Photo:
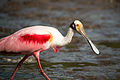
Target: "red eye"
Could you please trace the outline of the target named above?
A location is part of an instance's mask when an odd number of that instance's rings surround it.
[[[76,24],[76,26],[79,26],[79,24]]]

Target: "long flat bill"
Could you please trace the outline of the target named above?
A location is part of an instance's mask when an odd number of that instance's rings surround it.
[[[87,40],[91,47],[93,51],[97,54],[101,53],[98,51],[100,50],[98,50],[90,39]]]

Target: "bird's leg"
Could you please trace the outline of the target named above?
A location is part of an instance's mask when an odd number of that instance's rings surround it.
[[[10,79],[10,80],[14,80],[13,79],[17,71],[21,65],[30,55],[25,55],[23,59],[18,63]]]
[[[45,73],[41,66],[39,58],[39,50],[38,52],[34,52],[33,54],[37,61],[37,65],[38,63],[40,73],[47,79],[45,80],[50,80],[50,79]]]

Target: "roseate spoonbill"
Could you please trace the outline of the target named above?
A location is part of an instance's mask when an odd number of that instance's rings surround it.
[[[21,65],[28,57],[32,55],[36,58],[40,73],[44,76],[46,80],[50,80],[50,78],[46,75],[41,66],[39,58],[39,53],[43,51],[50,49],[48,48],[53,48],[55,54],[62,46],[66,45],[71,42],[72,38],[74,34],[74,31],[78,32],[80,34],[87,40],[90,45],[90,46],[95,53],[98,54],[99,54],[99,51],[98,50],[94,45],[91,40],[87,37],[82,24],[79,20],[76,20],[72,23],[71,23],[66,36],[64,37],[56,28],[45,26],[35,26],[24,28],[16,32],[9,36],[5,37],[1,39],[0,40],[0,52],[4,51],[10,53],[8,54],[12,54],[12,52],[17,53],[15,54],[25,55],[23,59],[19,62],[12,75],[10,79],[11,80],[12,80],[16,73],[18,69]]]

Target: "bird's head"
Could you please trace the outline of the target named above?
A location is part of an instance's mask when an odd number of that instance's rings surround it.
[[[92,42],[87,36],[84,30],[83,25],[79,20],[75,20],[73,23],[71,23],[70,27],[74,30],[76,31],[86,39],[90,45],[90,46],[92,49],[96,54],[99,54],[99,51]]]

